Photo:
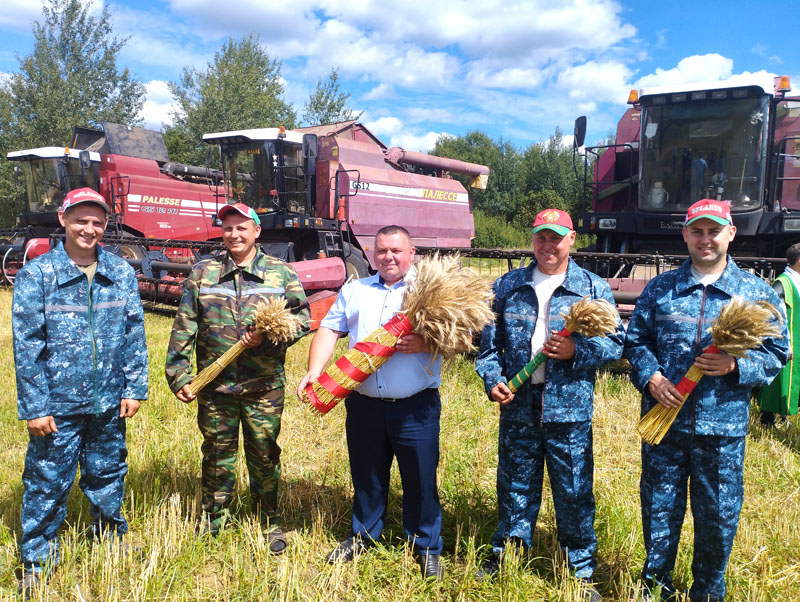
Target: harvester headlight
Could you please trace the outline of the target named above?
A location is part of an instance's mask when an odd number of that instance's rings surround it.
[[[631,89],[629,93],[627,104],[634,104],[638,103],[639,99],[639,91],[636,89]]]
[[[776,93],[784,93],[791,91],[791,85],[789,76],[781,76],[777,78],[775,89]]]
[[[784,228],[784,231],[800,231],[800,218],[792,218],[790,219],[785,219],[783,224]]]
[[[614,218],[603,218],[599,220],[598,226],[599,224],[599,229],[604,230],[612,230],[616,229],[617,220]]]

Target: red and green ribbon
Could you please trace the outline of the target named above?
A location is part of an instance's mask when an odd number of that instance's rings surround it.
[[[532,360],[509,381],[508,386],[512,392],[516,392],[548,358],[541,349],[532,359]],[[571,335],[571,332],[565,328],[556,334],[563,337],[567,337]]]

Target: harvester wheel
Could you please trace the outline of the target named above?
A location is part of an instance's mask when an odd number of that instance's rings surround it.
[[[119,255],[126,259],[135,259],[140,260],[144,257],[145,253],[143,247],[128,243],[119,245]]]
[[[344,260],[346,268],[346,275],[347,279],[353,278],[358,279],[370,275],[369,264],[362,251],[349,243],[343,243],[344,256]]]

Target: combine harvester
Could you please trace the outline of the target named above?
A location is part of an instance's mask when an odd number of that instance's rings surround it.
[[[730,249],[737,262],[769,278],[786,263],[783,256],[787,247],[800,240],[800,96],[790,97],[789,77],[743,79],[678,89],[650,89],[630,92],[629,107],[618,124],[615,144],[585,148],[582,178],[592,209],[578,217],[576,230],[596,235],[596,244],[589,254],[575,254],[582,264],[608,278],[618,302],[633,303],[649,277],[668,266],[677,264],[686,250],[680,233],[687,207],[703,197],[730,202],[737,235]],[[579,117],[575,124],[574,160],[586,134],[586,117]]]
[[[485,188],[489,170],[484,166],[387,147],[361,124],[351,122],[294,130],[271,128],[206,134],[203,141],[220,149],[221,170],[170,163],[161,133],[105,122],[102,130],[75,127],[71,145],[10,152],[7,159],[19,162],[27,194],[27,209],[17,217],[18,228],[3,231],[6,240],[0,241],[2,276],[11,283],[19,266],[50,249],[58,229],[57,211],[66,192],[87,185],[102,194],[114,211],[103,242],[105,248],[122,256],[138,269],[142,297],[173,304],[181,297],[182,281],[195,261],[221,250],[221,228],[215,217],[222,204],[243,201],[260,214],[262,226],[260,243],[267,253],[293,264],[310,299],[313,319],[321,319],[347,276],[366,276],[373,265],[372,242],[377,229],[392,222],[408,229],[416,246],[431,248],[469,247],[474,231],[471,208],[466,189],[450,173],[468,174],[474,187]]]

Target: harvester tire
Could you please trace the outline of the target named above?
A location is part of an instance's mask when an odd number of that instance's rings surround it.
[[[356,247],[346,242],[343,243],[344,259],[346,270],[346,275],[347,279],[354,278],[359,279],[370,275],[370,266],[362,251]]]

